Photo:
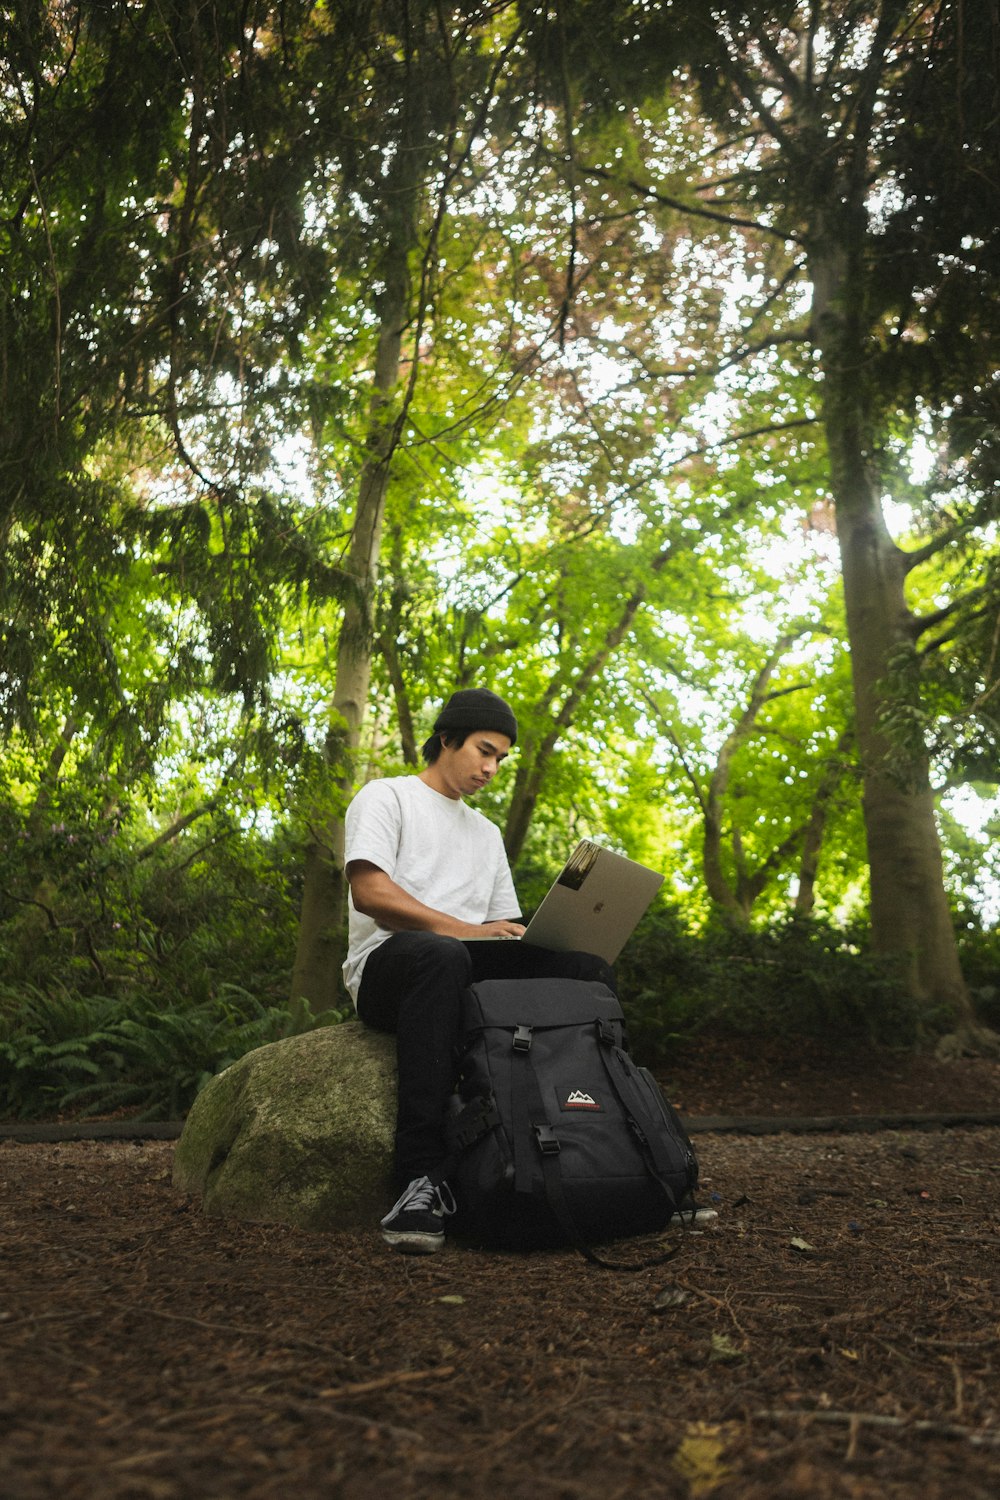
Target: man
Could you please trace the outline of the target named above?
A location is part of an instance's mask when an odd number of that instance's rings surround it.
[[[465,802],[491,781],[517,739],[516,719],[505,701],[487,689],[456,691],[441,710],[422,752],[427,765],[422,773],[370,782],[358,792],[347,811],[345,861],[350,890],[350,938],[344,978],[361,1020],[373,1029],[396,1033],[399,1082],[394,1166],[401,1197],[382,1221],[383,1238],[398,1250],[421,1253],[437,1250],[444,1242],[444,1219],[456,1207],[444,1177],[446,1155],[444,1124],[447,1101],[454,1088],[463,994],[470,984],[489,978],[569,977],[614,983],[611,968],[593,954],[556,952],[512,941],[525,932],[499,829]]]

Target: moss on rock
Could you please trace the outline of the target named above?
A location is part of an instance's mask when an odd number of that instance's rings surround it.
[[[395,1040],[352,1021],[267,1045],[248,1054],[206,1085],[192,1107],[176,1150],[173,1184],[185,1192],[201,1194],[204,1213],[243,1220],[286,1223],[316,1231],[371,1223],[387,1206],[392,1193],[391,1172],[396,1093]]]

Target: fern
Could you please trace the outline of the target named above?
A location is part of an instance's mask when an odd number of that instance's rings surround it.
[[[8,990],[0,994],[0,1111],[26,1118],[56,1111],[86,1115],[127,1110],[149,1120],[182,1116],[206,1081],[249,1051],[298,1031],[343,1020],[348,1012],[335,1010],[316,1017],[308,1012],[296,1025],[286,1008],[265,1004],[240,986],[222,985],[213,996],[165,1009],[150,997],[83,997],[61,990],[50,996],[36,989],[18,995]]]

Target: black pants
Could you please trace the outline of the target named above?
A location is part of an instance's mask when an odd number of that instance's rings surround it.
[[[358,996],[357,1012],[364,1025],[397,1036],[398,1090],[395,1154],[395,1173],[400,1190],[416,1177],[432,1174],[441,1167],[446,1155],[443,1126],[448,1099],[456,1084],[456,1053],[460,1035],[462,995],[470,984],[486,979],[549,978],[559,977],[601,981],[615,989],[614,971],[601,959],[585,952],[558,952],[508,939],[469,942],[429,933],[398,931],[371,953],[366,960]]]

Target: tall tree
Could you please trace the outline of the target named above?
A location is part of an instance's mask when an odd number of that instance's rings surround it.
[[[913,428],[919,398],[943,407],[995,378],[985,343],[973,349],[963,327],[983,315],[971,289],[997,249],[997,111],[973,105],[972,86],[996,100],[996,75],[989,16],[956,0],[788,0],[781,4],[675,0],[663,7],[560,5],[561,28],[535,26],[556,82],[569,71],[585,96],[657,100],[695,82],[711,128],[700,149],[692,139],[688,173],[662,178],[637,160],[591,170],[579,151],[568,191],[578,193],[581,181],[633,189],[637,206],[713,219],[721,233],[771,236],[786,252],[787,273],[801,278],[811,297],[808,349],[814,360],[836,517],[853,673],[856,735],[862,769],[874,947],[895,959],[915,997],[972,1023],[945,892],[926,746],[910,740],[904,758],[888,730],[892,713],[919,713],[919,676],[904,665],[915,660],[917,642],[941,615],[917,616],[907,594],[908,575],[956,537],[955,526],[938,527],[922,546],[904,551],[888,529],[883,502],[892,471],[885,461],[890,440]],[[774,343],[790,330],[774,320],[773,295],[782,280],[771,275],[752,322]],[[959,530],[986,521],[985,507],[972,501]],[[925,154],[914,137],[928,131],[939,142]],[[946,609],[959,613],[966,605],[955,596]]]
[[[812,631],[802,630],[781,636],[760,665],[739,675],[740,694],[733,693],[732,721],[713,734],[706,724],[687,727],[682,704],[650,691],[646,695],[655,720],[673,748],[698,813],[701,869],[707,894],[724,921],[735,927],[747,926],[764,896],[769,913],[790,906],[797,915],[810,916],[815,904],[817,871],[834,800],[848,772],[849,729],[838,734],[828,718],[841,696],[835,674],[818,672],[816,653],[790,666],[786,660],[792,648]],[[725,646],[709,650],[716,685],[727,677]],[[711,696],[715,718],[730,695],[701,683],[702,702]],[[759,659],[759,642],[743,641],[741,655]],[[696,678],[689,669],[681,683],[691,697]],[[797,886],[792,903],[784,892],[793,873]]]
[[[476,159],[507,74],[518,34],[509,25],[510,5],[442,6],[431,0],[385,0],[381,5],[354,7],[369,23],[355,61],[354,95],[361,109],[350,119],[356,142],[353,160],[342,154],[340,185],[361,202],[368,250],[359,263],[370,293],[369,316],[376,329],[367,408],[362,423],[347,565],[350,585],[339,630],[331,711],[323,758],[329,773],[326,800],[312,808],[299,940],[292,980],[292,1000],[327,1005],[337,992],[345,886],[343,863],[343,814],[357,775],[355,759],[367,706],[376,638],[376,596],[384,523],[393,484],[410,494],[407,470],[424,437],[413,425],[414,403],[422,374],[433,364],[439,302],[453,264],[447,255],[454,233],[446,239],[444,229],[478,165]],[[474,425],[479,408],[498,399],[489,389],[454,422],[458,428]]]

